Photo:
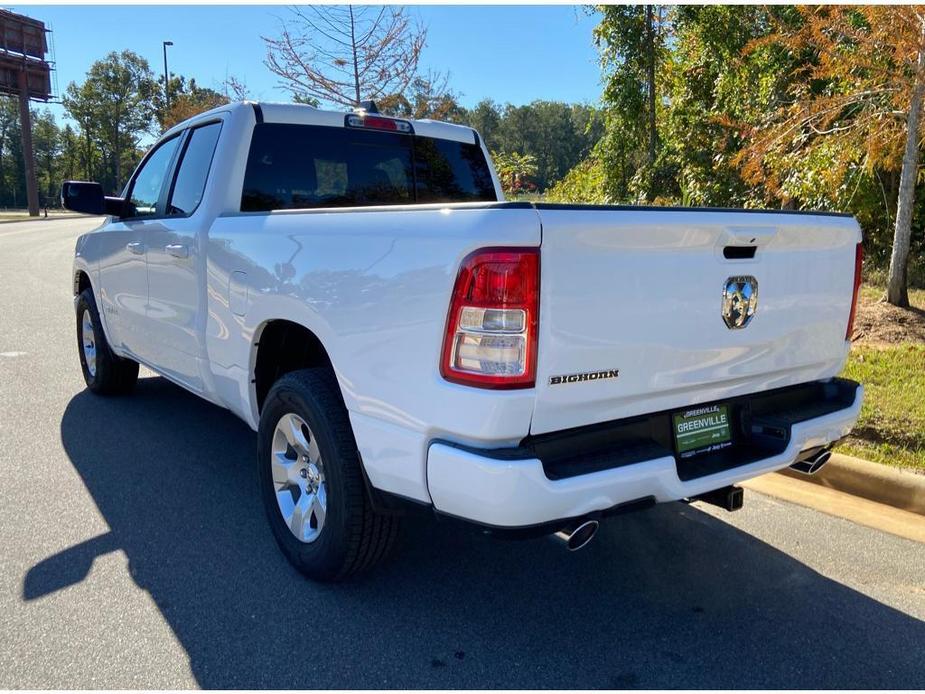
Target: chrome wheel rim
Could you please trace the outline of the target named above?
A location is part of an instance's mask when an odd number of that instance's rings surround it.
[[[320,535],[323,529],[326,515],[327,493],[323,462],[315,437],[304,420],[296,414],[290,413],[280,418],[275,428],[271,445],[270,462],[275,495],[281,517],[295,538],[304,543],[314,542]]]
[[[96,369],[96,348],[95,335],[91,318],[89,311],[85,309],[82,315],[81,342],[87,370],[91,377],[95,377]]]

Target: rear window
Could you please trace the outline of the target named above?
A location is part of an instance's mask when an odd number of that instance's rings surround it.
[[[387,132],[335,127],[264,123],[255,126],[245,174],[241,205],[242,211],[269,211],[279,209],[296,209],[420,203],[492,201],[497,199],[488,166],[480,147],[474,144]]]

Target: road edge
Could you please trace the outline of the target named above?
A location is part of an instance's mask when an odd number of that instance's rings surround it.
[[[925,475],[909,470],[891,467],[842,454],[834,453],[827,464],[816,475],[807,475],[788,469],[778,471],[781,475],[802,481],[819,485],[838,491],[920,515],[925,515]]]

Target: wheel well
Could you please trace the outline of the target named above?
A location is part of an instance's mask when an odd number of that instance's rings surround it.
[[[86,289],[92,289],[90,279],[87,273],[81,270],[76,273],[74,284],[75,291],[74,292],[75,296],[80,294]]]
[[[316,335],[302,325],[286,320],[274,320],[265,325],[256,344],[258,348],[254,371],[254,382],[258,411],[261,410],[266,397],[273,384],[284,374],[304,368],[323,367],[332,368],[330,359],[321,342]]]

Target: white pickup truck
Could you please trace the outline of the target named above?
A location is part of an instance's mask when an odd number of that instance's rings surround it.
[[[89,389],[103,395],[128,393],[141,365],[237,415],[257,431],[260,490],[274,536],[292,564],[314,579],[338,580],[372,565],[386,554],[408,502],[498,533],[558,535],[573,549],[591,540],[600,518],[660,502],[702,499],[733,510],[742,504],[738,481],[789,466],[811,473],[827,461],[831,445],[851,431],[863,399],[860,385],[837,377],[848,353],[860,278],[862,233],[853,217],[838,214],[507,203],[477,132],[455,124],[387,118],[370,111],[328,112],[301,105],[237,103],[209,111],[167,131],[145,157],[120,197],[104,197],[100,184],[69,181],[62,188],[63,205],[74,211],[109,215],[103,224],[77,241],[73,280],[80,364]]]

